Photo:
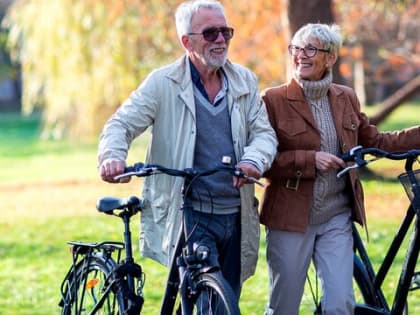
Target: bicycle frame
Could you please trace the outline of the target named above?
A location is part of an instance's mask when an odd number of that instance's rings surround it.
[[[118,302],[111,301],[111,311],[117,304],[120,314],[140,314],[143,304],[142,291],[144,280],[141,268],[133,259],[130,226],[130,218],[143,208],[143,202],[134,196],[127,198],[105,197],[98,200],[97,209],[103,213],[120,217],[124,223],[124,243],[117,246],[111,242],[96,244],[77,242],[70,242],[76,250],[73,254],[73,264],[65,278],[62,284],[62,299],[59,304],[67,313],[70,308],[76,305],[75,313],[78,314],[78,286],[82,284],[81,305],[83,304],[84,292],[92,284],[90,297],[89,314],[95,314],[103,305],[109,296]],[[126,168],[124,173],[115,177],[115,179],[133,176],[144,177],[162,173],[172,176],[184,177],[185,181],[182,193],[183,201],[183,218],[175,251],[173,256],[162,306],[161,314],[172,314],[178,294],[180,291],[182,314],[187,315],[191,314],[199,296],[201,305],[201,292],[212,292],[209,296],[207,307],[224,307],[229,314],[239,314],[237,299],[225,279],[214,271],[220,270],[218,266],[213,266],[209,263],[210,249],[205,245],[194,246],[190,239],[191,231],[195,228],[190,224],[192,207],[188,203],[189,192],[195,179],[204,176],[208,176],[220,171],[228,172],[239,178],[244,178],[248,181],[262,185],[258,180],[245,174],[241,170],[230,165],[230,161],[222,161],[222,165],[209,170],[197,170],[189,168],[182,170],[171,169],[158,165],[146,165],[138,163],[131,167]],[[98,270],[103,277],[104,286],[95,286],[99,282],[95,275]],[[118,248],[118,257],[116,263],[112,256],[112,252]],[[91,271],[95,272],[94,278],[88,280],[87,277]],[[120,260],[121,252],[125,247],[125,259]],[[138,279],[137,293],[135,279]],[[95,252],[104,253],[96,256]],[[220,299],[214,302],[213,297]],[[116,210],[122,210],[116,214]],[[82,282],[78,279],[83,277]]]
[[[141,177],[164,173],[171,176],[181,177],[185,179],[182,192],[182,201],[183,199],[182,212],[183,216],[181,226],[178,235],[176,246],[172,255],[168,277],[164,295],[161,306],[161,314],[171,314],[174,310],[176,299],[179,291],[181,300],[181,310],[177,309],[176,312],[182,311],[182,314],[187,315],[192,313],[198,297],[201,293],[200,284],[200,276],[205,276],[206,280],[210,274],[214,279],[219,278],[217,286],[223,294],[223,301],[225,307],[227,302],[231,312],[234,314],[239,314],[239,309],[237,305],[233,305],[234,295],[227,283],[219,280],[225,281],[220,275],[212,274],[220,268],[209,264],[210,249],[205,245],[200,244],[196,247],[190,239],[191,233],[194,229],[191,218],[192,207],[188,198],[194,182],[197,178],[214,174],[221,171],[228,172],[235,176],[247,179],[248,181],[262,185],[257,179],[248,176],[238,169],[230,165],[230,159],[222,159],[222,164],[212,169],[202,170],[198,170],[189,168],[182,170],[170,169],[157,164],[147,165],[139,163],[125,169],[125,173],[117,176],[115,179],[131,176],[136,176]]]
[[[383,314],[402,314],[404,309],[410,286],[416,265],[420,249],[420,239],[419,228],[420,222],[417,215],[406,254],[406,258],[404,261],[401,271],[398,285],[395,293],[391,311],[383,293],[381,287],[389,271],[402,244],[408,233],[410,227],[416,214],[412,206],[410,206],[403,221],[391,243],[389,248],[376,274],[360,236],[355,226],[353,226],[354,244],[355,252],[361,260],[372,284],[372,288],[374,295],[378,302],[384,309]],[[363,309],[364,305],[358,305],[357,309]]]
[[[355,252],[355,264],[360,259],[371,285],[370,289],[377,305],[381,306],[382,310],[364,305],[356,305],[355,314],[402,314],[406,306],[406,302],[414,274],[416,275],[415,269],[420,249],[420,208],[418,204],[420,197],[418,183],[414,176],[413,170],[414,156],[410,156],[406,160],[405,168],[411,183],[417,183],[417,185],[412,186],[414,197],[396,234],[393,239],[383,260],[376,274],[357,229],[353,223],[354,248]],[[381,288],[396,257],[409,231],[410,227],[413,228],[406,252],[404,261],[401,270],[398,285],[392,302],[391,309],[386,299]],[[365,164],[366,160],[360,163]]]
[[[195,294],[194,289],[194,281],[190,281],[196,276],[202,273],[214,272],[220,269],[218,267],[209,265],[207,259],[199,260],[195,257],[196,252],[193,248],[193,244],[187,240],[190,233],[189,227],[191,227],[190,219],[192,208],[185,204],[182,209],[183,217],[176,246],[171,263],[164,295],[162,301],[160,314],[172,314],[173,311],[178,290],[181,290],[182,304],[181,302],[182,314],[192,314],[192,310],[195,302],[190,298]],[[182,197],[185,201],[185,196]]]

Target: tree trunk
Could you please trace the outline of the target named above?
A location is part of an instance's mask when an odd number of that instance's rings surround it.
[[[384,101],[380,111],[377,114],[370,118],[370,122],[375,125],[377,125],[384,121],[392,112],[406,101],[415,95],[415,94],[420,92],[420,74],[409,81],[402,87],[386,99]]]
[[[290,30],[293,35],[299,28],[308,23],[325,23],[329,24],[334,22],[334,17],[332,11],[332,0],[289,0],[287,3],[287,12],[290,23]]]
[[[290,34],[293,35],[299,28],[308,23],[320,23],[331,24],[335,22],[332,5],[332,0],[287,0],[286,3]],[[340,59],[338,59],[333,69],[333,74],[334,82],[343,84],[345,81],[339,70]]]

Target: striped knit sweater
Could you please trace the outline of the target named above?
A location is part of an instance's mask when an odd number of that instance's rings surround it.
[[[334,216],[340,213],[350,211],[350,204],[348,194],[346,194],[346,182],[345,178],[337,179],[335,170],[324,172],[318,171],[315,179],[312,205],[309,213],[310,217],[309,220],[310,224],[321,224],[326,222]],[[321,137],[321,146],[320,150],[326,152],[336,155],[340,153],[337,135],[327,93],[332,81],[332,75],[329,71],[326,76],[320,81],[308,81],[300,79],[297,81],[302,88],[305,96],[309,104],[319,130]]]

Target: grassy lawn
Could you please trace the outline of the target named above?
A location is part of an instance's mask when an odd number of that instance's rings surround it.
[[[0,199],[2,203],[0,214],[0,315],[33,315],[59,314],[60,284],[71,260],[66,241],[71,240],[97,241],[102,240],[121,240],[122,224],[112,217],[101,215],[95,210],[96,198],[105,195],[127,196],[140,193],[141,181],[135,179],[127,185],[111,185],[100,181],[96,171],[96,143],[64,142],[38,142],[39,128],[38,116],[25,118],[11,114],[0,114]],[[394,180],[378,181],[366,178],[364,184],[369,221],[370,241],[368,248],[375,266],[379,264],[406,208],[407,202],[401,186]],[[242,314],[262,314],[267,300],[267,276],[264,237],[262,238],[256,275],[245,283],[241,300]],[[157,314],[166,278],[166,269],[155,262],[140,257],[137,244],[134,253],[146,271],[146,277],[144,314]],[[400,109],[383,128],[420,123],[412,120],[412,113],[418,111],[418,103]],[[393,178],[402,171],[401,164],[382,161],[372,165],[372,170]],[[404,255],[400,252],[396,265],[392,268],[390,278],[384,286],[387,296],[391,297],[397,283],[397,275]],[[146,139],[139,139],[133,146],[128,162],[143,161]],[[420,290],[415,292],[409,302],[410,314],[420,314]],[[301,314],[310,314],[310,309],[306,305],[310,297],[305,295]],[[133,239],[139,232],[138,220],[134,219],[132,225]]]

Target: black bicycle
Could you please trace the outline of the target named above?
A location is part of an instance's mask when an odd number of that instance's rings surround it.
[[[98,211],[108,214],[115,214],[124,220],[124,243],[114,242],[89,243],[79,242],[69,242],[73,249],[73,263],[61,286],[61,292],[62,298],[59,304],[62,308],[62,314],[109,314],[129,315],[140,314],[144,300],[142,292],[145,277],[141,267],[133,261],[131,239],[129,225],[130,217],[141,210],[143,201],[134,196],[123,199],[112,197],[100,198],[97,204]],[[185,178],[183,193],[183,219],[180,234],[170,267],[165,291],[162,302],[160,314],[164,315],[175,314],[220,314],[235,315],[240,314],[237,298],[229,285],[222,275],[218,266],[213,266],[209,263],[210,249],[206,246],[197,242],[193,243],[189,241],[195,226],[190,221],[190,213],[192,209],[187,203],[186,197],[193,187],[196,179],[214,174],[218,172],[227,172],[233,175],[261,185],[256,179],[247,176],[240,170],[226,162],[215,168],[204,170],[188,168],[183,170],[171,169],[160,165],[139,163],[127,168],[124,173],[116,177],[116,179],[133,176],[144,177],[161,174]],[[125,248],[125,259],[120,259]]]
[[[127,198],[104,197],[99,199],[97,203],[97,210],[105,214],[114,215],[121,218],[124,224],[124,242],[105,241],[100,243],[90,243],[73,241],[69,241],[72,255],[72,264],[61,285],[61,298],[59,305],[62,309],[61,315],[103,314],[112,315],[110,314],[129,315],[140,314],[144,301],[142,292],[145,276],[140,265],[134,262],[130,228],[130,218],[142,209],[143,201],[134,196]],[[124,251],[125,257],[121,258]]]
[[[403,186],[410,201],[406,214],[386,253],[376,273],[375,271],[361,237],[354,223],[353,225],[354,247],[354,275],[355,290],[361,300],[356,301],[355,314],[386,315],[395,315],[408,314],[408,308],[407,299],[410,291],[420,290],[420,271],[415,271],[420,249],[420,183],[420,169],[413,170],[414,162],[419,161],[420,149],[409,150],[402,152],[389,152],[376,148],[365,148],[357,146],[341,157],[346,162],[355,162],[337,174],[338,178],[352,169],[361,167],[383,158],[394,160],[405,160],[405,172],[398,177]],[[382,287],[390,269],[394,263],[401,247],[410,233],[398,283],[392,301],[388,301],[383,292]],[[322,306],[320,301],[322,294],[317,292],[318,288],[317,279],[312,281],[311,288],[313,299],[315,303],[315,309],[314,314],[322,314]]]

